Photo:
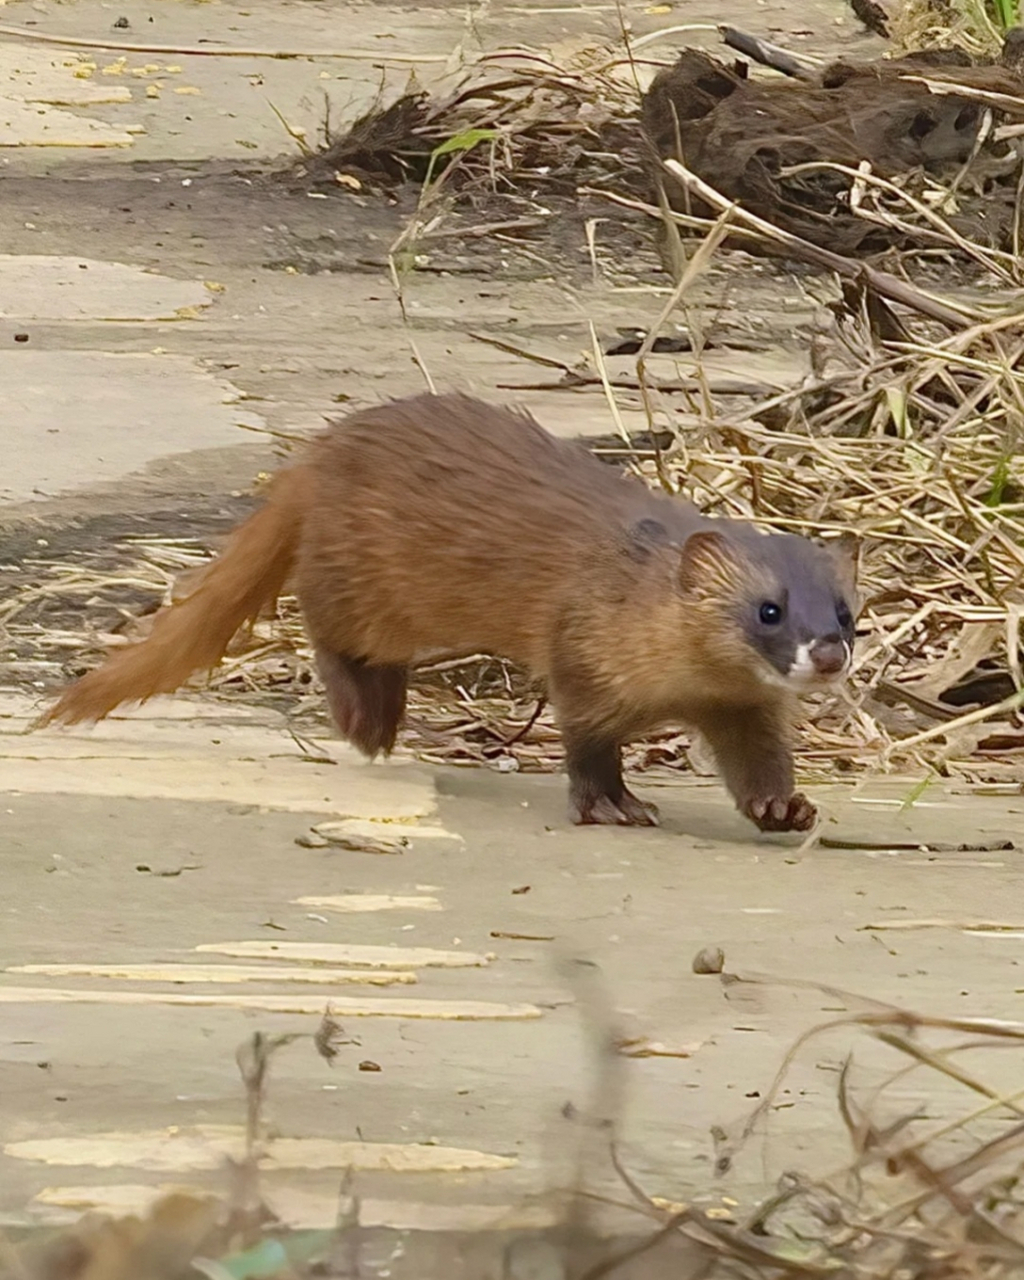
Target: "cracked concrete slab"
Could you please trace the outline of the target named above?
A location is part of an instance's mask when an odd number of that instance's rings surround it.
[[[104,121],[76,115],[62,108],[7,98],[0,101],[0,148],[34,147],[77,148],[132,147],[135,138],[126,129]]]
[[[21,321],[50,320],[147,321],[178,319],[184,309],[201,310],[213,303],[213,290],[201,281],[176,279],[121,262],[62,255],[0,255],[0,317]]]
[[[0,506],[43,498],[123,478],[168,455],[247,443],[240,427],[260,428],[264,420],[237,405],[241,393],[229,383],[202,370],[191,359],[167,354],[117,353],[104,352],[16,349],[0,353],[0,384],[4,389],[6,461],[0,483]]]
[[[1007,1017],[1020,984],[1013,939],[967,931],[962,921],[991,916],[1020,878],[1015,851],[950,857],[816,850],[752,835],[717,784],[660,787],[665,827],[650,832],[571,828],[564,818],[564,779],[404,766],[351,771],[343,751],[331,772],[354,782],[380,778],[391,810],[410,782],[462,841],[423,840],[393,858],[294,844],[315,815],[290,808],[301,771],[278,719],[251,708],[178,698],[84,734],[21,734],[35,705],[28,697],[0,702],[0,837],[9,889],[1,901],[4,1017],[0,1045],[8,1117],[0,1126],[0,1211],[21,1222],[122,1195],[133,1201],[166,1178],[122,1153],[104,1157],[113,1134],[130,1145],[170,1126],[238,1125],[244,1104],[234,1053],[253,1031],[297,1037],[295,1048],[276,1057],[269,1099],[282,1150],[316,1136],[381,1143],[432,1144],[517,1158],[508,1168],[424,1177],[391,1169],[360,1173],[359,1199],[388,1202],[382,1221],[432,1220],[424,1197],[446,1207],[517,1204],[570,1176],[576,1140],[564,1108],[586,1105],[592,1061],[582,1013],[563,981],[559,957],[580,954],[600,965],[626,1040],[670,1047],[664,1054],[629,1058],[622,1129],[632,1169],[655,1194],[684,1198],[714,1186],[711,1124],[733,1125],[768,1086],[790,1043],[837,1006],[861,1007],[844,989],[902,1008],[958,1009]],[[795,1158],[808,1173],[832,1168],[845,1133],[835,1102],[838,1070],[853,1045],[860,1073],[885,1070],[878,1046],[852,1027],[794,1063],[766,1145],[756,1143],[736,1161],[729,1192],[742,1200]],[[837,834],[923,843],[968,831],[974,839],[1015,829],[1019,801],[961,796],[941,786],[908,807],[906,779],[815,789]],[[66,753],[115,774],[149,760],[171,779],[185,755],[225,780],[245,760],[265,767],[259,806],[233,805],[184,789],[158,797],[61,792]],[[315,993],[303,972],[344,967],[334,953],[347,955],[347,977],[384,958],[416,975],[415,995],[354,997],[351,981]],[[267,1171],[267,1196],[293,1197],[289,1220],[319,1221],[338,1183],[330,1171],[307,1166]],[[404,898],[429,891],[442,908],[325,915],[307,901],[342,891]],[[902,1085],[901,1104],[946,1117],[964,1103],[956,1082],[915,1078]],[[330,1070],[307,1043],[329,1004],[347,1035]],[[739,982],[693,973],[693,953],[714,942]],[[222,985],[203,981],[197,998],[174,979],[178,967],[225,965]],[[271,964],[262,993],[255,977],[239,991],[232,955],[244,947],[248,965]],[[23,1158],[39,1150],[78,1153],[65,1189],[46,1160]],[[1013,1062],[1004,1054],[996,1065],[995,1088],[1012,1088]],[[930,929],[883,931],[912,917],[940,918]],[[221,1185],[213,1165],[188,1178],[203,1190]],[[488,964],[421,965],[440,952]],[[595,1189],[614,1194],[614,1176],[594,1166]],[[295,967],[290,990],[280,966]]]
[[[421,10],[375,5],[338,12],[305,7],[208,5],[200,12],[175,4],[161,6],[157,14],[139,0],[121,0],[117,15],[128,23],[126,30],[111,34],[109,12],[89,33],[98,45],[90,50],[35,45],[0,35],[0,101],[10,103],[10,146],[132,145],[134,155],[147,160],[230,155],[240,158],[297,151],[295,135],[315,139],[324,125],[325,96],[331,100],[331,118],[360,116],[385,86],[388,94],[402,92],[414,70],[418,87],[429,87],[457,74],[480,45],[464,10],[441,6]],[[174,52],[204,44],[232,49],[307,51],[308,56],[280,59],[268,56],[210,58]],[[59,5],[41,5],[32,15],[36,32],[80,35]],[[91,112],[80,116],[46,104],[63,99]],[[163,54],[117,48],[140,43],[165,47]],[[16,110],[20,96],[40,104],[34,113]],[[0,105],[0,140],[3,144],[4,108]],[[26,25],[6,10],[11,26]],[[105,36],[112,47],[98,47]]]
[[[0,148],[56,147],[60,148],[129,147],[134,143],[133,131],[143,126],[121,117],[107,121],[66,109],[131,104],[132,89],[108,78],[92,79],[93,72],[75,52],[0,41]]]

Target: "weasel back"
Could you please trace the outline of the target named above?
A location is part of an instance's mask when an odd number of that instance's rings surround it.
[[[427,655],[496,652],[544,676],[560,613],[575,593],[614,592],[620,575],[636,576],[628,558],[630,525],[654,516],[682,540],[702,522],[692,507],[651,492],[641,481],[595,459],[580,442],[553,437],[527,413],[456,395],[412,397],[351,416],[316,441],[311,464],[313,483],[297,575],[298,593],[311,635],[324,647],[382,663],[412,663]]]

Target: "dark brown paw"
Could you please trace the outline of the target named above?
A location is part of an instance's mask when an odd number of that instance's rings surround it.
[[[602,795],[581,804],[573,803],[571,807],[572,821],[579,825],[620,825],[659,826],[658,810],[654,804],[644,802],[626,789],[617,802],[606,795]]]
[[[816,809],[806,797],[800,793],[796,793],[787,799],[781,798],[761,798],[748,802],[743,811],[758,827],[761,831],[770,832],[809,831],[814,825],[817,815]]]

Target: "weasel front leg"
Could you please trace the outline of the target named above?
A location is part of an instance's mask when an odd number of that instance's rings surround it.
[[[782,707],[754,706],[736,709],[717,708],[694,722],[711,748],[726,786],[736,801],[737,808],[764,832],[809,831],[816,821],[816,809],[804,795],[794,792],[794,774],[792,754],[788,742],[788,724]]]
[[[641,800],[627,789],[622,777],[620,744],[606,737],[596,736],[581,727],[563,726],[563,737],[566,750],[570,797],[570,815],[573,822],[580,825],[603,824],[650,826],[658,826],[658,811],[654,805]]]

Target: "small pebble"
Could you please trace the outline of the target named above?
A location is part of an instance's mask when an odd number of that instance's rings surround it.
[[[311,832],[297,836],[294,841],[298,846],[306,848],[322,848],[326,847],[331,843],[324,837],[315,832]]]
[[[703,948],[696,955],[692,963],[693,972],[697,974],[717,974],[723,971],[725,959],[723,950],[719,947]]]

